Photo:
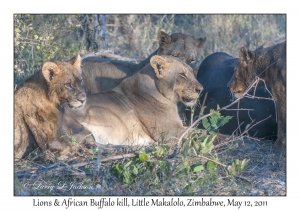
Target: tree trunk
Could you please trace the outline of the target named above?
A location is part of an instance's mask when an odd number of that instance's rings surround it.
[[[86,48],[88,52],[96,52],[101,49],[108,49],[108,37],[106,33],[106,15],[92,14],[94,15],[84,15],[82,18],[83,38],[83,39],[86,44]]]

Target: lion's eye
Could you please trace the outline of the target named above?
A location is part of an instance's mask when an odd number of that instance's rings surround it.
[[[192,59],[191,61],[190,59],[190,63],[195,63],[196,60]]]
[[[187,79],[187,77],[184,73],[180,73],[180,76],[184,78],[185,79]]]
[[[68,83],[66,84],[63,85],[69,90],[72,90],[73,88],[71,84],[72,83]]]

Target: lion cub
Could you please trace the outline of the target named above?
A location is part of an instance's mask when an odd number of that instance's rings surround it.
[[[61,115],[60,106],[66,103],[73,109],[78,109],[83,107],[86,102],[86,96],[83,84],[83,80],[81,74],[81,58],[78,54],[68,62],[48,62],[44,63],[42,70],[37,72],[19,86],[14,95],[14,154],[15,160],[21,159],[37,146],[43,151],[49,150],[62,158],[69,156],[75,152],[75,148],[66,136],[61,138]]]
[[[286,42],[282,42],[282,43],[265,48],[260,48],[254,51],[250,51],[245,48],[244,47],[240,49],[239,62],[235,68],[234,73],[231,80],[228,85],[233,93],[237,98],[241,97],[247,88],[251,83],[254,79],[256,75],[257,76],[265,80],[267,84],[270,84],[276,105],[278,122],[277,141],[277,146],[280,148],[284,148],[286,145]]]
[[[194,106],[200,93],[203,89],[202,85],[197,81],[191,68],[181,60],[171,56],[160,56],[156,55],[150,58],[150,63],[135,74],[124,79],[118,86],[111,90],[101,92],[88,96],[87,105],[81,110],[73,110],[67,109],[64,114],[72,117],[91,131],[97,143],[102,144],[125,145],[145,145],[156,142],[163,137],[165,140],[179,138],[185,130],[177,111],[177,103],[182,102],[187,106]]]

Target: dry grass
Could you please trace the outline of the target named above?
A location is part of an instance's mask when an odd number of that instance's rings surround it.
[[[23,80],[29,75],[38,70],[44,62],[55,59],[60,60],[68,60],[79,52],[83,57],[93,51],[104,50],[109,50],[120,56],[132,58],[139,60],[143,59],[147,57],[158,48],[158,44],[157,37],[158,31],[162,30],[170,34],[179,32],[193,36],[197,38],[206,36],[207,40],[205,45],[198,58],[197,66],[199,66],[201,61],[207,56],[215,52],[225,52],[235,57],[238,56],[239,48],[244,46],[251,50],[255,49],[268,41],[273,41],[286,36],[286,15],[212,15],[190,14],[186,15],[182,14],[178,15],[106,15],[106,31],[105,38],[106,42],[103,41],[104,37],[96,36],[92,41],[99,42],[95,50],[86,49],[87,43],[85,39],[84,21],[89,15],[15,15],[15,51],[14,67],[15,79],[15,84],[19,84]]]

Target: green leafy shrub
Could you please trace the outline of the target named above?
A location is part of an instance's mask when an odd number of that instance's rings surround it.
[[[147,177],[147,182],[159,184],[162,180],[166,181],[175,177],[186,180],[186,186],[183,187],[183,194],[187,195],[192,194],[197,187],[191,185],[191,183],[197,183],[201,184],[206,183],[213,183],[217,181],[217,177],[224,170],[219,170],[219,166],[226,170],[226,175],[236,175],[242,172],[249,161],[236,159],[231,163],[229,167],[225,164],[219,162],[218,156],[213,154],[214,146],[214,140],[216,139],[218,129],[229,121],[231,117],[222,117],[219,112],[214,113],[214,110],[210,110],[212,114],[207,121],[204,122],[210,132],[205,136],[201,136],[201,132],[196,127],[194,132],[182,143],[182,146],[175,164],[172,159],[169,159],[169,147],[161,145],[151,148],[139,150],[138,156],[113,164],[111,168],[112,173],[120,181],[128,185],[136,182]]]

